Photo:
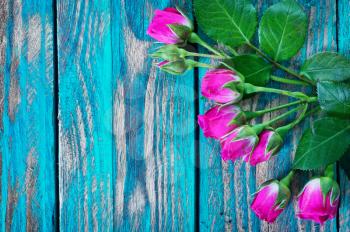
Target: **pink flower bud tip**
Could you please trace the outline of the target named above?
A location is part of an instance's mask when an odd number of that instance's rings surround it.
[[[236,89],[234,84],[241,82],[241,78],[234,72],[230,70],[226,69],[215,69],[207,72],[204,77],[202,81],[201,87],[201,91],[202,95],[209,99],[213,100],[219,103],[226,103],[230,102],[234,103],[239,101],[242,97],[242,93]]]
[[[157,64],[158,67],[161,67],[169,63],[170,62],[166,60],[164,61],[163,61]]]
[[[204,115],[198,115],[198,124],[202,129],[204,133],[205,137],[211,137],[209,138],[219,139],[237,127],[237,125],[231,122],[234,120],[241,120],[243,115],[239,107],[233,105],[225,106],[224,107],[216,106],[207,111]]]
[[[257,165],[259,163],[269,160],[271,156],[275,155],[277,153],[283,142],[283,140],[281,136],[276,132],[271,130],[265,130],[260,133],[259,138],[259,142],[250,156],[246,156],[244,160],[249,163],[253,166]]]
[[[221,155],[222,159],[226,161],[229,160],[234,161],[239,158],[243,158],[250,155],[252,152],[255,146],[258,141],[258,138],[254,131],[253,131],[251,127],[247,126],[241,126],[232,131],[232,132],[221,139]]]
[[[174,32],[169,26],[172,25],[179,25],[183,26],[188,27],[188,31],[190,31],[192,26],[190,21],[175,8],[167,8],[163,10],[156,10],[154,17],[151,22],[148,28],[147,33],[149,35],[153,38],[160,42],[167,44],[176,44],[184,42],[180,35]]]
[[[272,180],[264,183],[259,189],[255,196],[253,201],[251,205],[251,208],[256,215],[262,220],[264,220],[270,223],[274,222],[276,219],[282,212],[286,206],[290,198],[290,191],[288,187],[276,180]]]
[[[322,177],[320,178],[315,178],[311,180],[306,184],[301,192],[298,197],[298,209],[297,216],[302,219],[311,220],[318,223],[322,224],[329,219],[331,219],[336,216],[339,203],[339,198],[340,192],[338,184],[335,181],[328,177]]]

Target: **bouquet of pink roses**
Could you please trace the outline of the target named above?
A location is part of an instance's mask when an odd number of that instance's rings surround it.
[[[272,156],[277,155],[287,133],[311,114],[319,114],[319,119],[313,123],[312,127],[304,132],[297,149],[293,166],[289,174],[280,180],[270,180],[264,183],[255,194],[251,207],[258,217],[272,223],[288,204],[291,195],[289,187],[296,170],[311,170],[324,168],[324,175],[312,178],[305,186],[298,197],[298,217],[321,223],[336,216],[340,192],[338,184],[334,179],[334,168],[337,161],[349,175],[349,166],[345,160],[350,156],[346,151],[350,144],[350,71],[350,61],[341,55],[333,52],[318,53],[308,59],[302,66],[300,71],[295,71],[279,63],[291,59],[303,45],[307,31],[307,16],[295,0],[285,0],[268,8],[261,18],[258,29],[259,47],[255,46],[251,41],[258,24],[256,10],[252,4],[244,0],[217,1],[194,0],[195,15],[199,26],[206,35],[220,44],[220,49],[205,42],[194,30],[193,22],[178,8],[167,8],[163,10],[157,10],[147,32],[151,37],[166,45],[159,47],[151,56],[158,61],[157,66],[162,70],[171,74],[180,75],[193,68],[209,68],[201,82],[201,94],[215,103],[214,107],[198,117],[198,123],[206,137],[218,140],[221,145],[221,156],[224,161],[241,159],[253,166],[269,160]],[[245,111],[238,105],[242,100],[258,93],[270,93],[283,95],[296,100],[283,105],[257,111]],[[267,87],[269,80],[297,86],[309,87],[311,95],[303,92]],[[288,109],[274,118],[255,125],[251,125],[251,120],[270,112],[282,110]],[[204,47],[210,53],[201,53],[190,51],[186,45],[190,43]],[[295,119],[287,124],[276,128],[276,122],[294,115]],[[294,79],[272,75],[275,68],[281,70]],[[216,60],[216,65],[197,61],[196,56]],[[238,47],[243,47],[244,53],[236,52]]]

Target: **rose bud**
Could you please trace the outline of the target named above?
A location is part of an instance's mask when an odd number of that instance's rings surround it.
[[[215,69],[207,72],[204,77],[201,84],[201,91],[202,95],[209,99],[213,100],[219,103],[223,103],[223,104],[231,102],[231,103],[235,103],[241,100],[242,96],[242,92],[235,86],[242,81],[241,77],[239,76],[233,71],[226,69]]]
[[[236,106],[231,105],[221,107],[216,106],[207,111],[204,115],[198,115],[198,124],[202,129],[204,133],[205,137],[216,138],[214,139],[219,139],[234,129],[238,126],[236,123],[242,123],[244,120],[244,115],[240,108]]]
[[[177,59],[179,60],[170,61],[166,60],[159,63],[157,65],[160,69],[168,73],[175,75],[180,75],[184,73],[189,69],[192,68],[187,63],[185,59]]]
[[[160,47],[157,51],[152,54],[151,55],[152,58],[156,58],[164,60],[171,61],[177,60],[181,58],[185,58],[186,54],[187,56],[187,51],[175,45],[167,45]]]
[[[258,136],[257,136],[255,131],[250,126],[244,125],[246,126],[241,126],[237,128],[234,130],[220,141],[222,150],[221,151],[221,155],[222,159],[226,161],[229,160],[234,161],[239,158],[243,158],[250,155],[258,141]]]
[[[251,208],[258,217],[262,220],[264,220],[270,223],[274,222],[279,215],[280,215],[287,205],[291,194],[289,188],[284,184],[280,181],[276,180],[271,180],[273,181],[268,181],[262,184],[258,191],[255,195],[254,199],[251,205]]]
[[[323,177],[319,178],[315,178],[311,180],[306,184],[301,192],[298,197],[298,209],[297,216],[302,219],[311,220],[318,223],[322,224],[326,221],[335,217],[337,213],[339,202],[340,191],[338,183],[332,179],[328,177]]]
[[[254,166],[269,159],[270,159],[270,157],[276,154],[280,148],[283,143],[283,140],[281,136],[276,132],[272,130],[264,130],[260,133],[259,138],[259,142],[250,156],[246,156],[244,160]]]
[[[148,28],[147,33],[149,35],[153,38],[160,42],[167,44],[177,44],[184,43],[190,35],[193,29],[191,21],[181,12],[177,9],[173,8],[167,8],[163,10],[156,10],[155,15],[152,20]]]

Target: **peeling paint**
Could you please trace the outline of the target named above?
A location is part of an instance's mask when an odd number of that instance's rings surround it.
[[[126,174],[127,170],[126,151],[126,142],[125,115],[125,111],[126,113],[124,98],[125,98],[124,93],[124,88],[122,83],[118,83],[118,87],[114,99],[114,104],[113,109],[114,113],[113,124],[113,133],[115,137],[116,154],[117,168],[117,174],[116,178],[117,178],[115,186],[115,210],[116,222],[117,224],[122,222],[123,211],[124,207],[124,190]]]
[[[20,56],[21,54],[22,49],[24,41],[25,36],[25,32],[23,28],[22,9],[22,1],[20,0],[15,0],[14,2],[13,11],[12,9],[13,23],[14,27],[13,28],[13,33],[11,34],[15,35],[11,37],[13,45],[14,51],[12,52],[14,52],[13,56]]]
[[[0,130],[4,129],[3,128],[3,122],[2,117],[3,119],[4,105],[4,73],[5,57],[6,53],[7,37],[5,36],[6,32],[8,16],[8,8],[7,1],[0,1],[0,53]]]
[[[6,224],[6,231],[11,231],[12,222],[15,209],[17,206],[18,200],[18,196],[19,182],[17,178],[15,185],[16,186],[11,186],[11,175],[9,170],[8,172],[8,178],[7,195],[6,214],[5,218]]]
[[[15,116],[17,112],[21,99],[21,95],[20,91],[19,80],[18,72],[19,60],[17,57],[13,57],[12,62],[11,60],[10,77],[11,75],[10,82],[10,86],[8,98],[8,115],[11,121],[15,121]]]
[[[14,1],[14,5],[12,10],[13,22],[14,27],[13,28],[11,40],[12,41],[13,49],[11,55],[10,78],[10,86],[8,98],[8,114],[11,121],[15,121],[15,116],[17,112],[17,108],[20,103],[21,99],[21,94],[19,84],[19,79],[20,77],[18,73],[20,56],[22,55],[22,51],[24,40],[24,34],[22,14],[22,2],[19,0]]]
[[[0,205],[2,201],[2,180],[3,164],[2,157],[2,153],[0,150]]]
[[[29,26],[27,34],[28,40],[28,50],[27,52],[28,62],[32,62],[37,58],[39,54],[41,49],[42,33],[42,29],[41,18],[39,14],[37,14],[29,19]]]
[[[146,167],[146,187],[151,213],[151,223],[153,227],[155,224],[156,203],[155,182],[155,176],[156,170],[154,153],[153,149],[154,119],[154,106],[155,84],[155,73],[151,71],[147,86],[144,110],[145,108],[144,119],[145,124],[144,137],[144,155]]]
[[[147,54],[148,49],[151,43],[141,40],[137,39],[132,31],[129,27],[125,27],[123,31],[124,31],[124,35],[126,43],[125,42],[128,68],[128,76],[130,76],[132,82],[134,78],[136,78],[137,74],[138,74],[144,70],[144,67],[146,63],[145,61],[148,55]]]
[[[46,75],[46,79],[47,83],[51,90],[52,92],[54,87],[53,81],[54,83],[53,72],[53,40],[52,23],[51,25],[50,20],[47,16],[46,18],[45,31],[45,63]]]
[[[143,193],[144,191],[141,186],[140,183],[137,183],[135,188],[130,198],[128,206],[128,210],[132,223],[132,231],[139,231],[139,228],[141,219],[141,215],[145,208],[146,201]]]
[[[28,154],[26,163],[27,165],[25,177],[25,181],[26,201],[26,216],[27,220],[26,225],[26,230],[29,231],[38,231],[39,228],[37,218],[33,215],[32,208],[36,206],[34,205],[33,204],[33,198],[36,192],[36,186],[38,175],[39,170],[37,157],[36,156],[36,152],[34,148],[32,148]]]
[[[79,155],[82,160],[82,172],[83,176],[86,176],[87,174],[87,159],[86,154],[87,156],[86,149],[86,144],[87,144],[86,140],[86,136],[84,127],[83,114],[79,105],[78,105],[76,109],[77,120],[77,124],[79,135],[79,148],[80,150]]]

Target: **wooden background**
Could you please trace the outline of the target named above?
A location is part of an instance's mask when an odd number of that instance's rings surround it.
[[[200,79],[206,70],[196,70],[179,77],[167,75],[156,70],[147,54],[157,46],[145,33],[154,9],[176,5],[185,6],[190,15],[192,11],[191,1],[144,0],[0,0],[0,223],[0,231],[198,231],[350,231],[350,183],[342,171],[338,170],[338,178],[342,188],[341,203],[338,217],[322,226],[295,218],[295,199],[273,225],[259,221],[248,207],[259,184],[268,179],[285,175],[290,168],[295,148],[302,131],[300,127],[288,136],[287,143],[276,158],[255,168],[239,161],[234,164],[220,161],[218,142],[204,138],[196,123],[196,115],[207,110],[211,105],[198,94]],[[319,51],[337,51],[350,56],[350,0],[299,0],[309,17],[308,37],[304,47],[290,65],[296,69],[305,58]],[[289,100],[267,95],[262,95],[246,103],[252,110],[267,107]],[[293,184],[294,196],[307,180],[308,174],[301,174]],[[257,0],[253,2],[260,13],[277,0]]]

